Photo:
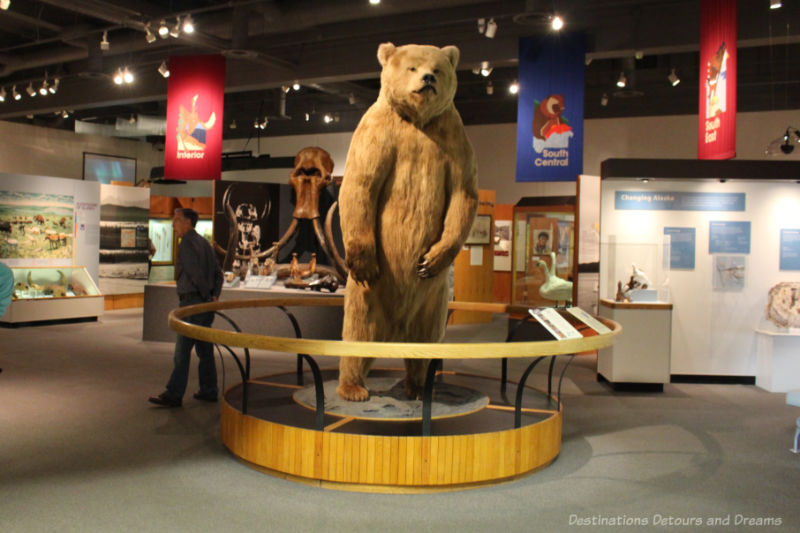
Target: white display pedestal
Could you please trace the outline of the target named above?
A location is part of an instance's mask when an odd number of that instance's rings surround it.
[[[622,333],[611,347],[598,350],[598,381],[607,380],[615,390],[631,389],[663,391],[663,384],[670,382],[671,336],[671,325],[672,303],[624,303],[606,299],[600,299],[599,316],[619,322],[623,329]]]
[[[796,389],[800,389],[800,332],[788,332],[772,331],[758,328],[756,332],[757,336],[757,365],[756,386],[771,392],[786,392]]]

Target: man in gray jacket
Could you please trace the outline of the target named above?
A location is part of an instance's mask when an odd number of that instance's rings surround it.
[[[192,209],[179,208],[174,211],[173,226],[176,236],[181,239],[175,268],[177,284],[177,291],[181,307],[217,300],[222,288],[223,277],[221,268],[209,243],[194,230],[199,215]],[[178,334],[174,354],[174,369],[163,393],[149,398],[149,402],[166,407],[180,407],[187,386],[191,352],[193,345],[199,359],[199,391],[193,395],[195,399],[216,403],[218,394],[217,377],[212,343],[197,340]],[[202,313],[186,317],[187,322],[198,325],[208,327],[213,323],[214,313]]]

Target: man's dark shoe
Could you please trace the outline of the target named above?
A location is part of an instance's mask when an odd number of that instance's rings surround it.
[[[164,407],[174,408],[175,407],[181,407],[182,403],[179,399],[177,400],[169,397],[162,393],[157,396],[151,397],[147,400],[151,403]]]
[[[216,402],[218,401],[217,396],[215,393],[214,395],[208,394],[202,394],[199,392],[195,393],[194,393],[193,397],[198,400],[209,402]]]

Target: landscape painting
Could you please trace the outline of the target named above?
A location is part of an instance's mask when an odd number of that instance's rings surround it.
[[[11,259],[42,260],[54,259],[59,260],[72,259],[74,251],[74,197],[69,195],[49,194],[0,190],[0,258]]]

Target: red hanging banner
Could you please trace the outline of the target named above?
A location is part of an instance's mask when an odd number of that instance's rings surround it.
[[[225,58],[220,55],[171,57],[169,61],[170,75],[168,85],[167,122],[164,178],[169,179],[208,179],[219,180],[221,171],[222,137],[225,73]]]
[[[737,12],[737,0],[702,0],[700,16],[700,54],[698,159],[728,159],[736,156],[736,132]]]

